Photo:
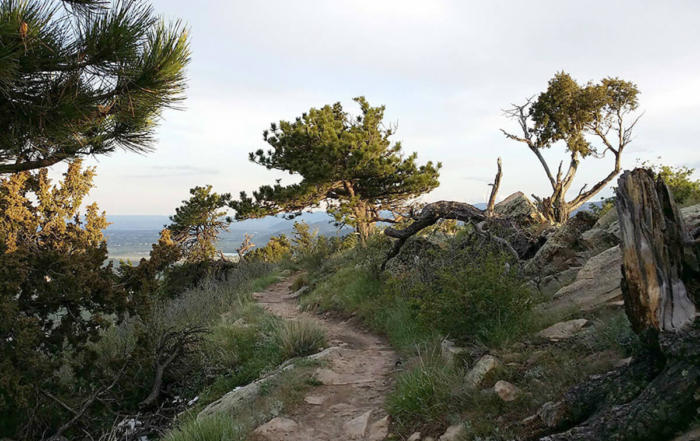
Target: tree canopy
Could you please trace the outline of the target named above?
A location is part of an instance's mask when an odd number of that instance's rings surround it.
[[[398,209],[407,201],[430,191],[438,186],[440,164],[429,163],[418,166],[416,153],[404,157],[400,141],[392,143],[390,139],[396,128],[383,123],[385,107],[371,107],[364,97],[354,99],[360,106],[361,114],[355,117],[344,111],[340,103],[312,109],[292,122],[273,123],[262,135],[271,148],[250,153],[250,160],[271,169],[281,170],[302,177],[299,183],[284,186],[280,184],[263,186],[250,197],[244,192],[230,205],[236,212],[236,219],[240,220],[281,213],[296,213],[326,203],[329,211],[338,222],[353,226],[362,238],[366,238],[374,222],[386,220],[381,211]]]
[[[165,108],[174,107],[182,100],[186,82],[185,69],[191,59],[187,32],[179,21],[168,23],[156,17],[151,6],[139,0],[126,0],[106,2],[100,0],[44,1],[7,0],[0,2],[0,140],[0,173],[11,173],[49,166],[61,161],[86,155],[108,154],[119,148],[145,153],[153,148],[155,126]]]
[[[547,220],[558,223],[566,222],[570,213],[588,201],[607,185],[621,171],[621,159],[624,148],[633,140],[633,130],[639,118],[628,122],[627,117],[638,108],[638,96],[640,92],[634,83],[617,78],[606,78],[597,83],[578,84],[568,73],[559,72],[549,82],[548,88],[537,97],[506,112],[508,116],[518,121],[523,134],[519,136],[503,131],[508,138],[525,143],[538,158],[552,187],[552,196],[545,198],[536,198]],[[581,160],[590,157],[603,158],[607,152],[613,156],[614,164],[609,174],[598,183],[589,188],[585,184],[574,199],[567,201],[566,196],[572,185]],[[550,148],[560,141],[564,142],[571,161],[566,173],[562,174],[563,161],[559,166],[557,173],[553,174],[549,165],[541,154],[541,149]],[[596,138],[601,145],[593,144]]]

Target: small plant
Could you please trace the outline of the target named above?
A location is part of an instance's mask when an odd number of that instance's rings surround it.
[[[324,330],[316,323],[308,319],[300,319],[295,320],[283,321],[276,326],[274,339],[281,350],[285,359],[309,355],[318,352],[326,343],[326,338]]]
[[[387,410],[401,430],[409,433],[415,428],[421,426],[445,426],[446,424],[452,398],[452,390],[459,378],[453,371],[440,361],[439,355],[427,353],[417,357],[418,365],[412,369],[397,376],[395,386],[392,392],[387,396],[386,403]]]

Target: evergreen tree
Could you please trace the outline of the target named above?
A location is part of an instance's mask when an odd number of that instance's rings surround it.
[[[114,320],[112,316],[135,310],[142,301],[138,298],[129,298],[124,291],[114,284],[111,264],[106,266],[107,248],[102,231],[108,225],[104,213],[100,213],[96,204],[88,205],[84,217],[80,212],[82,201],[92,186],[94,169],[81,170],[80,161],[71,163],[61,185],[52,186],[45,169],[35,173],[21,172],[0,180],[0,310],[0,416],[0,437],[13,436],[14,424],[36,409],[40,391],[54,389],[59,381],[55,369],[60,365],[62,354],[83,352],[88,342],[97,339],[100,332]]]
[[[415,153],[404,158],[400,142],[392,143],[389,138],[395,133],[395,127],[386,127],[383,123],[385,106],[371,107],[364,97],[354,99],[361,107],[361,115],[354,118],[344,111],[340,103],[318,109],[313,108],[293,122],[282,121],[278,124],[273,123],[269,131],[263,133],[264,140],[272,147],[269,151],[259,150],[250,154],[251,161],[271,169],[281,170],[301,176],[301,183],[284,186],[263,186],[249,198],[245,192],[241,193],[240,200],[232,202],[231,206],[236,212],[236,219],[241,220],[285,212],[295,214],[324,203],[337,221],[354,227],[362,240],[366,239],[374,223],[384,220],[381,211],[398,209],[408,200],[429,192],[438,186],[440,163],[417,166]]]
[[[226,210],[221,210],[231,202],[231,194],[222,194],[212,193],[212,185],[204,187],[196,187],[190,190],[191,197],[183,202],[181,207],[176,208],[176,215],[169,217],[172,223],[168,228],[172,234],[173,240],[181,246],[183,255],[188,263],[195,263],[210,260],[215,256],[217,238],[221,231],[227,231],[232,219],[226,216]]]
[[[164,109],[175,106],[182,99],[186,81],[185,70],[190,58],[187,33],[180,22],[168,23],[158,19],[150,6],[139,0],[118,0],[114,2],[99,0],[2,0],[0,7],[0,174],[25,171],[53,165],[61,161],[86,155],[108,154],[119,148],[140,152],[152,150],[154,128]]]

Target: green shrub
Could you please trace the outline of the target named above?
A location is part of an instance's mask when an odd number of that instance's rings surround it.
[[[244,441],[247,437],[248,429],[244,426],[235,424],[233,420],[227,416],[221,415],[217,415],[201,420],[192,420],[169,432],[166,436],[162,438],[162,441]]]
[[[281,350],[284,359],[309,355],[317,352],[325,346],[326,342],[326,338],[325,331],[315,322],[309,319],[300,318],[296,320],[281,321],[276,327],[275,334],[275,341],[277,345]]]

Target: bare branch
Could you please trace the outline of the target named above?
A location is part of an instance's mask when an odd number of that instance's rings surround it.
[[[493,217],[494,213],[494,209],[496,197],[500,187],[500,183],[502,178],[502,161],[500,156],[497,161],[497,173],[495,177],[494,183],[492,184],[492,188],[489,199],[487,207],[485,214],[488,217]]]

